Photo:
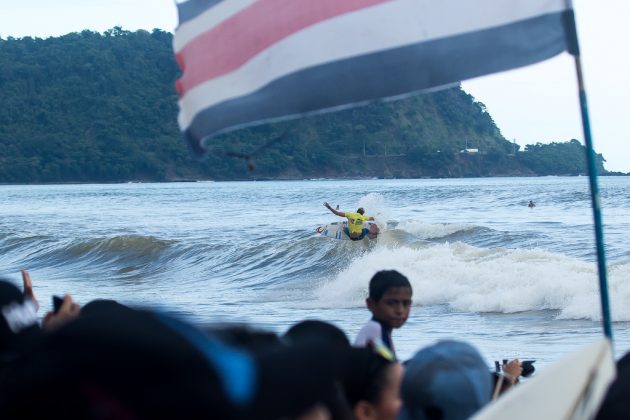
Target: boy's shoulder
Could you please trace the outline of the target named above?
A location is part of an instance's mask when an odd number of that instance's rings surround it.
[[[381,324],[373,319],[370,319],[361,329],[357,335],[354,345],[358,347],[365,347],[370,342],[377,340],[381,340],[382,336],[382,328]]]

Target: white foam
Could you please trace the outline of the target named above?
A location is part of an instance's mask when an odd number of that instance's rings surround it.
[[[385,198],[380,193],[368,193],[360,199],[357,207],[364,207],[366,211],[366,215],[374,217],[377,223],[381,229],[385,229],[387,220],[389,220],[392,213],[391,209],[387,206]]]
[[[356,259],[333,280],[322,285],[316,292],[320,305],[335,307],[354,307],[364,305],[369,280],[376,271],[387,269],[396,269],[408,277],[414,290],[414,305],[448,305],[452,311],[477,312],[499,312],[508,313],[551,309],[559,311],[558,318],[601,320],[601,312],[596,264],[538,249],[522,250],[476,248],[459,242],[450,244],[436,244],[422,249],[380,247]],[[626,281],[630,276],[630,262],[626,262],[610,268],[609,278],[612,318],[616,321],[630,321],[630,284]]]
[[[430,224],[419,222],[415,220],[405,220],[407,221],[402,221],[398,224],[397,229],[403,230],[421,239],[428,239],[441,238],[460,232],[471,230],[475,228],[475,225],[459,224],[437,223],[430,223]]]

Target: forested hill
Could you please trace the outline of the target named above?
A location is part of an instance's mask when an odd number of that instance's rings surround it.
[[[52,38],[0,39],[0,183],[156,181],[186,179],[248,179],[336,177],[445,177],[523,175],[574,175],[585,172],[583,147],[576,141],[531,145],[522,151],[504,138],[483,106],[459,87],[393,102],[381,102],[359,108],[239,131],[213,139],[208,158],[199,161],[191,155],[180,134],[176,123],[177,105],[174,84],[179,72],[172,55],[172,34],[159,30],[130,32],[117,27],[100,34],[88,31]],[[599,155],[599,169],[603,171],[603,157]],[[248,161],[237,156],[251,156]]]

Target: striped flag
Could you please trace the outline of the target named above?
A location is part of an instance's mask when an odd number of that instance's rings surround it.
[[[176,85],[179,96],[179,126],[195,151],[203,153],[203,140],[215,134],[252,124],[343,107],[381,98],[389,98],[446,86],[470,78],[527,65],[547,59],[564,51],[578,52],[570,0],[189,0],[178,4],[179,24],[174,37],[174,49],[182,74]]]

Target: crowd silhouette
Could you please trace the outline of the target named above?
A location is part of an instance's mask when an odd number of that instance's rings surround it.
[[[22,273],[23,291],[9,280],[0,280],[0,418],[39,418],[56,413],[64,418],[101,419],[201,418],[212,419],[380,419],[385,420],[466,419],[517,383],[523,369],[519,360],[505,361],[502,372],[492,372],[479,352],[470,343],[446,339],[420,350],[408,361],[396,359],[392,330],[403,326],[411,310],[412,288],[406,277],[395,270],[378,271],[370,281],[366,305],[372,316],[353,341],[337,326],[323,320],[303,320],[294,324],[282,335],[242,325],[199,326],[154,309],[129,307],[112,300],[94,300],[80,307],[69,294],[41,318],[37,314],[39,306],[29,274],[25,269]],[[618,418],[626,387],[614,385],[601,418]]]

